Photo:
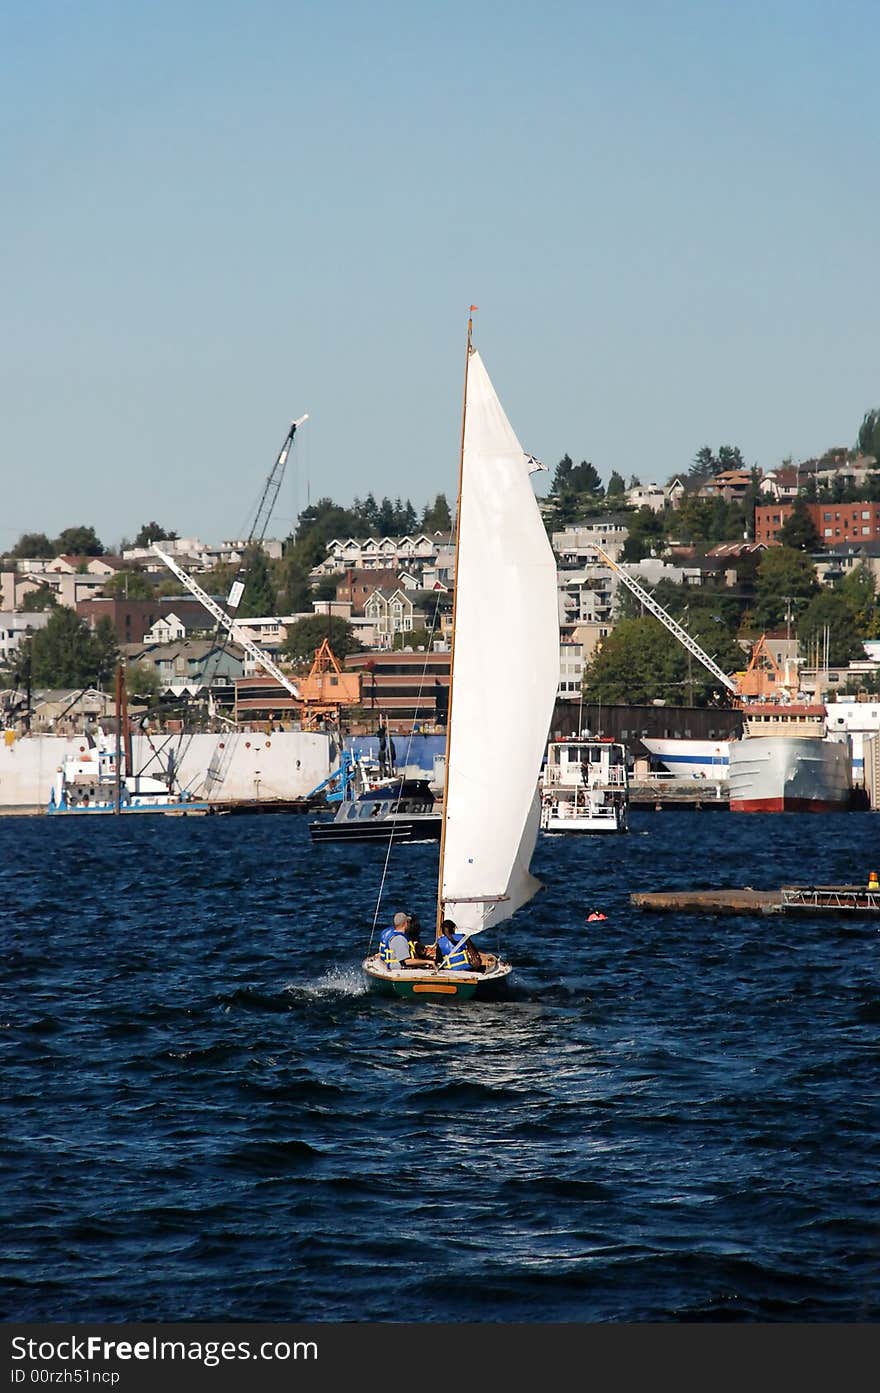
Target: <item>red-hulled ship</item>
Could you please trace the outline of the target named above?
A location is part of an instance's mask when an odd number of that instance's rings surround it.
[[[820,812],[843,811],[850,807],[852,794],[852,759],[849,739],[827,738],[824,705],[787,702],[778,705],[758,703],[743,705],[743,739],[729,742],[729,782],[731,811],[750,812]]]

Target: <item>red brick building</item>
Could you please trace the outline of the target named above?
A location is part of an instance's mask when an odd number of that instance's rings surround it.
[[[811,503],[806,506],[825,546],[833,547],[843,541],[858,542],[880,540],[880,502],[857,502],[848,504]],[[755,543],[778,544],[778,533],[794,508],[790,503],[755,506]]]

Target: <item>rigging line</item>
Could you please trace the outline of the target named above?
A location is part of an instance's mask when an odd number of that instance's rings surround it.
[[[394,825],[392,824],[391,832],[382,873],[368,946],[371,947],[380,911],[394,837]],[[419,706],[426,678],[429,650],[427,646],[416,698],[416,706]],[[415,717],[413,716],[406,749],[405,767],[409,764],[414,733]],[[435,607],[429,637],[432,643],[439,615],[439,602]],[[403,793],[403,779],[401,775],[394,807],[395,815],[398,811]],[[393,737],[388,729],[386,716],[386,734],[389,740]]]

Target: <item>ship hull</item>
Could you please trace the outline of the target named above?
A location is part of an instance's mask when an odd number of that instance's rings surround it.
[[[728,780],[730,741],[675,738],[665,739],[642,737],[642,743],[649,753],[674,777],[682,779],[704,779],[716,781]]]
[[[847,810],[851,804],[852,788],[852,770],[849,750],[846,743],[806,737],[748,737],[730,744],[730,808],[732,812],[806,812],[823,813]]]

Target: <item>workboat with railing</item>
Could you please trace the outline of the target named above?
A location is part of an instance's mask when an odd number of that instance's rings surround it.
[[[339,769],[313,793],[330,786],[324,797],[332,812],[319,816],[309,823],[310,836],[314,842],[409,842],[439,840],[442,824],[440,808],[427,779],[382,774],[364,758],[343,751]]]
[[[549,833],[584,833],[623,832],[628,830],[628,812],[629,790],[625,746],[611,740],[571,738],[549,741],[541,782],[541,829]]]

